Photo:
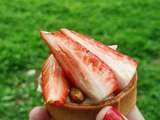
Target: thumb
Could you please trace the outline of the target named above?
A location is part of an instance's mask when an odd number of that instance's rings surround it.
[[[50,116],[47,111],[44,107],[43,107],[38,106],[34,108],[30,111],[29,116],[29,120],[51,120]]]
[[[117,109],[111,106],[106,106],[108,107],[105,107],[101,110],[100,111],[97,115],[96,120],[129,120],[125,117],[120,113],[116,110]]]

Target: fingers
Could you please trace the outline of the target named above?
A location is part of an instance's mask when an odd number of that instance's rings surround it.
[[[36,107],[32,109],[29,114],[29,120],[51,120],[49,115],[47,111],[44,107]]]
[[[131,120],[145,120],[138,108],[136,105],[127,116],[128,119]]]
[[[144,120],[144,118],[141,113],[137,107],[136,105],[127,116],[127,118],[126,118],[113,107],[109,106],[108,106],[104,108],[97,114],[96,120]],[[44,107],[36,107],[32,109],[29,114],[29,120],[51,120],[50,116],[47,111]]]
[[[113,107],[109,106],[108,106],[106,107],[101,110],[100,111],[97,115],[96,120],[129,120],[126,118]]]

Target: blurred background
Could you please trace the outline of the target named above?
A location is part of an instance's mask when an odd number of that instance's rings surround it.
[[[71,0],[11,0],[0,0],[0,93],[0,120],[28,120],[28,113],[32,108],[33,106],[42,105],[42,99],[40,93],[36,92],[35,85],[35,81],[41,69],[42,63],[49,53],[49,49],[40,38],[39,33],[40,30],[54,31],[64,27],[86,34],[106,44],[119,44],[119,51],[135,58],[139,63],[138,73],[139,77],[138,84],[138,96],[137,103],[142,112],[147,120],[158,120],[160,117],[159,109],[160,110],[160,56],[160,0],[91,0],[77,0],[79,1]]]

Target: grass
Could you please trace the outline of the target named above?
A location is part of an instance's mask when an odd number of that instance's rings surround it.
[[[160,11],[159,7],[160,1],[156,0],[145,0],[141,1],[137,0],[129,0],[125,1],[121,0],[116,1],[110,0],[95,0],[89,1],[81,0],[77,1],[71,0],[66,1],[64,0],[55,1],[51,0],[16,0],[12,1],[6,0],[1,0],[0,3],[0,73],[0,120],[23,120],[28,119],[28,113],[31,108],[37,105],[42,105],[42,99],[40,94],[35,91],[35,80],[41,68],[42,63],[49,53],[49,50],[39,37],[39,31],[42,30],[54,31],[60,28],[65,27],[84,33],[106,44],[118,44],[120,51],[133,57],[140,62],[138,72],[139,76],[138,87],[138,96],[137,103],[142,112],[147,120],[156,120],[160,118],[159,112],[160,108],[159,104],[160,100],[159,90],[160,90],[160,36]],[[27,72],[32,69],[38,71],[33,75],[28,75]]]

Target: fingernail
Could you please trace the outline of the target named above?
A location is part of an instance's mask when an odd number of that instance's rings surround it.
[[[96,118],[96,120],[127,120],[127,118],[126,118],[120,113],[116,110],[116,108],[109,106],[110,107],[106,107],[101,110],[98,114]]]

